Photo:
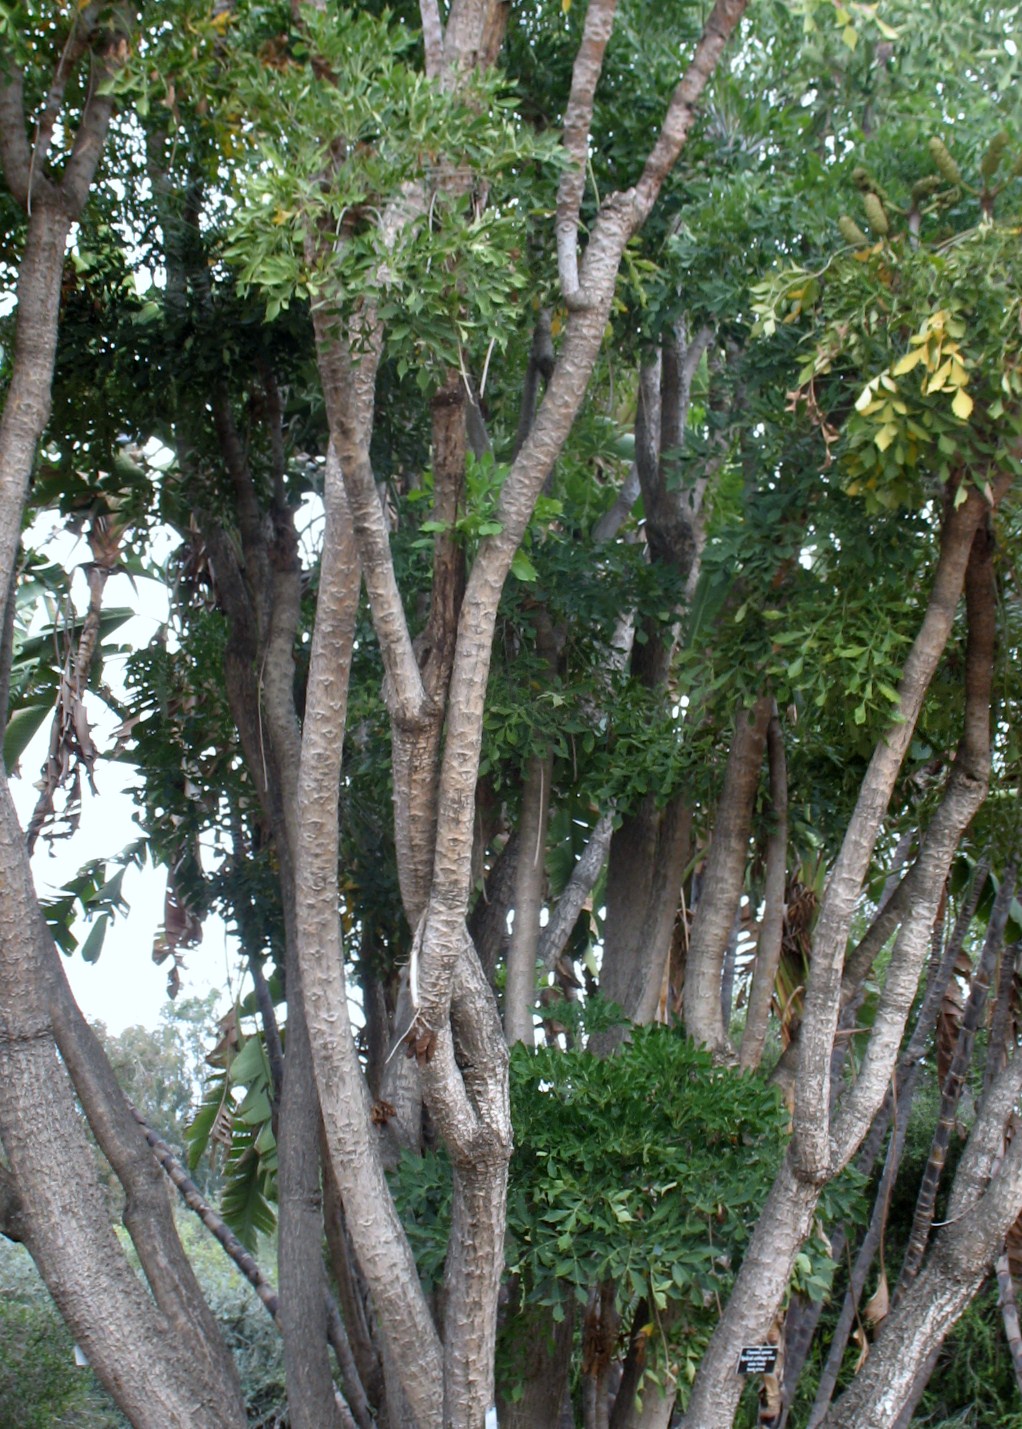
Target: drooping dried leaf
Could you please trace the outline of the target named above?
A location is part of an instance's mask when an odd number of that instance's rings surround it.
[[[890,1300],[889,1289],[886,1271],[882,1271],[876,1289],[871,1297],[862,1307],[862,1314],[867,1323],[874,1327],[878,1325],[886,1318],[890,1308]]]

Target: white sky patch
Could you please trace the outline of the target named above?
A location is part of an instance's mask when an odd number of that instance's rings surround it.
[[[130,1025],[155,1026],[167,997],[168,962],[157,968],[151,958],[153,942],[164,913],[165,871],[150,867],[127,869],[122,890],[130,911],[111,921],[98,963],[87,965],[79,954],[90,927],[81,919],[72,927],[80,948],[63,963],[80,1007],[90,1020],[100,1019],[115,1033]],[[37,890],[43,898],[57,894],[87,861],[114,857],[141,836],[131,792],[135,780],[130,766],[100,757],[94,770],[98,793],[94,796],[83,779],[81,824],[75,836],[49,843],[43,835],[37,843],[32,866]],[[238,990],[237,952],[220,917],[207,918],[201,945],[184,953],[180,997],[202,996],[212,988],[224,989],[224,1007]],[[115,574],[109,579],[104,596],[104,609],[131,608],[136,614],[113,634],[113,641],[134,650],[146,646],[168,618],[168,595],[161,582]],[[27,543],[72,572],[72,594],[77,610],[85,610],[88,597],[82,565],[91,558],[86,540],[65,529],[60,518],[49,513],[33,526]],[[20,760],[21,778],[11,778],[12,795],[23,826],[27,825],[38,796],[35,783],[46,758],[50,729],[48,718]],[[101,752],[110,749],[118,719],[94,693],[86,692],[85,703],[94,739]],[[116,693],[123,694],[124,656],[111,656],[105,660],[104,675]],[[178,540],[170,530],[155,533],[152,555],[162,561]]]

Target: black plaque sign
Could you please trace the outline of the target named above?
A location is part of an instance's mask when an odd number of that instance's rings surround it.
[[[779,1351],[778,1345],[768,1344],[744,1347],[740,1350],[737,1372],[744,1375],[755,1375],[772,1373],[776,1367]]]

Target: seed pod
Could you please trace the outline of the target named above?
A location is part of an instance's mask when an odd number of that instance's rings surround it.
[[[849,215],[841,215],[838,220],[838,227],[845,242],[852,246],[857,247],[865,246],[868,242],[867,236]]]
[[[913,186],[911,193],[913,205],[917,206],[923,202],[941,187],[944,181],[940,175],[930,175],[917,181]]]
[[[953,185],[959,185],[962,180],[961,171],[942,140],[936,137],[929,139],[928,147],[932,158],[939,172],[946,181]]]
[[[991,141],[981,162],[980,169],[983,179],[989,183],[996,173],[1004,156],[1010,137],[1007,131],[1001,130]]]
[[[875,186],[871,177],[867,170],[860,165],[853,168],[852,175],[852,179],[856,186],[862,191],[866,192],[873,191]]]
[[[876,193],[865,193],[863,197],[863,204],[868,222],[875,233],[885,237],[889,232],[889,222],[881,200]]]

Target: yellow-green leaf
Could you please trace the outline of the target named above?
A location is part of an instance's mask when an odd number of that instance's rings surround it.
[[[924,348],[920,346],[905,355],[896,362],[892,369],[892,373],[894,377],[902,376],[913,369],[923,358],[925,354]]]
[[[924,394],[930,394],[939,391],[944,387],[951,373],[952,361],[948,358],[924,386]]]
[[[874,438],[876,445],[881,452],[885,451],[892,443],[898,435],[898,428],[892,424],[888,424],[881,428]]]
[[[968,420],[973,410],[974,404],[973,399],[963,388],[959,388],[955,394],[952,404],[952,409],[955,415],[964,421]]]

